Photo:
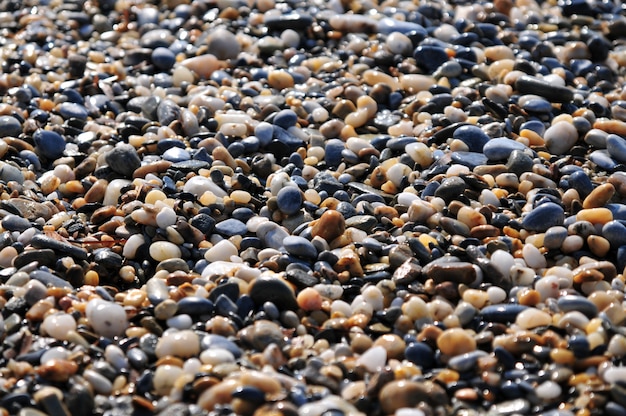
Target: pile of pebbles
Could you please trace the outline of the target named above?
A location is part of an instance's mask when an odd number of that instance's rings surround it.
[[[301,415],[305,416],[376,415],[421,416],[456,414],[626,415],[626,311],[624,302],[626,254],[626,42],[626,12],[620,0],[496,0],[492,2],[287,0],[0,1],[0,415]]]

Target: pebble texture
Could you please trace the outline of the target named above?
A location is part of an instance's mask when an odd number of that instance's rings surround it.
[[[183,415],[302,416],[567,415],[626,415],[626,308],[626,172],[625,16],[623,4],[615,0],[453,2],[400,0],[395,2],[182,0],[81,2],[74,0],[0,3],[0,415]]]

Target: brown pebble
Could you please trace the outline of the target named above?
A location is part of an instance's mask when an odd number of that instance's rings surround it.
[[[393,334],[385,334],[380,337],[374,342],[373,346],[382,346],[386,350],[388,358],[391,358],[400,360],[403,358],[406,345],[405,341],[397,335]]]
[[[454,356],[474,351],[476,348],[476,342],[473,336],[466,330],[459,328],[452,328],[443,331],[443,332],[437,339],[437,346],[443,354],[450,356]]]
[[[155,162],[144,165],[141,166],[134,171],[133,176],[135,178],[145,178],[146,175],[150,173],[162,173],[166,171],[170,167],[172,163],[169,161],[164,160],[160,160]]]
[[[311,230],[312,237],[318,236],[324,239],[328,242],[330,242],[344,233],[345,229],[345,220],[343,216],[340,212],[333,210],[328,210],[322,214],[322,216],[316,221]]]
[[[603,207],[609,202],[615,193],[615,187],[610,183],[606,183],[597,187],[584,199],[583,204],[584,209],[598,208]]]
[[[52,359],[41,365],[36,370],[38,375],[44,379],[53,382],[60,382],[62,383],[68,381],[70,377],[76,373],[78,369],[78,365],[73,361],[61,359]]]
[[[423,268],[423,273],[437,284],[447,281],[458,283],[470,284],[474,282],[476,278],[476,271],[472,263],[466,262],[443,262],[437,263],[433,262]]]
[[[397,410],[403,408],[412,408],[423,402],[435,405],[447,403],[448,398],[444,388],[434,383],[428,381],[422,382],[403,380],[393,381],[385,385],[379,394],[379,398],[382,409],[385,414],[392,414]]]

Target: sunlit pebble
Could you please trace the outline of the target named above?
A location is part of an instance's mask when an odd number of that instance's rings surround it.
[[[66,340],[69,332],[71,331],[75,331],[77,326],[75,319],[71,315],[63,313],[48,315],[44,320],[41,327],[48,335],[58,340]]]
[[[304,310],[307,311],[319,310],[322,305],[323,299],[318,291],[312,288],[305,288],[297,295],[296,299],[299,307]]]

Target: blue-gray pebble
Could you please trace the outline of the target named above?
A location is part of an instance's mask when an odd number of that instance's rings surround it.
[[[17,137],[22,131],[21,123],[15,117],[8,115],[0,116],[0,137],[6,137],[8,136],[13,137]]]
[[[552,202],[547,202],[541,204],[533,209],[530,213],[523,218],[522,223],[524,228],[530,231],[544,232],[549,228],[555,226],[562,225],[564,221],[564,209],[559,205]]]
[[[317,258],[317,251],[314,245],[310,241],[303,237],[297,236],[288,236],[283,242],[284,247],[288,253],[295,256],[309,258],[313,259]]]
[[[620,221],[614,220],[606,223],[602,228],[602,236],[608,240],[613,248],[616,248],[626,244],[626,226]]]
[[[40,153],[42,155],[48,159],[56,159],[63,155],[65,149],[66,143],[63,137],[59,134],[53,131],[47,130],[39,130],[34,133],[33,138]]]
[[[299,211],[303,201],[302,194],[298,188],[293,186],[286,186],[279,191],[277,195],[277,203],[279,210],[288,215],[292,215]]]
[[[615,134],[609,134],[606,141],[607,149],[611,157],[617,161],[622,163],[626,163],[626,139],[622,138],[622,137]]]
[[[229,237],[237,235],[243,236],[247,233],[247,229],[246,225],[242,222],[234,218],[230,218],[220,222],[215,225],[215,231],[221,234]]]
[[[153,64],[158,68],[162,70],[167,70],[171,69],[174,65],[176,61],[176,57],[174,53],[169,49],[165,47],[158,47],[153,50],[151,55],[151,59]]]
[[[454,131],[453,138],[460,140],[468,146],[470,152],[481,152],[488,141],[489,142],[490,138],[482,129],[476,126],[472,125],[466,125],[460,127]]]
[[[499,161],[508,159],[509,155],[515,150],[524,150],[529,149],[525,145],[521,143],[511,139],[502,137],[500,138],[495,138],[488,141],[483,148],[483,152],[486,157],[491,161]]]

